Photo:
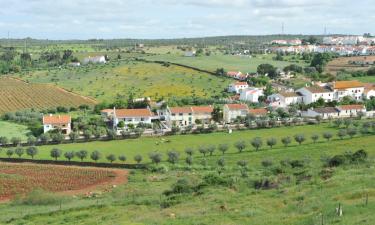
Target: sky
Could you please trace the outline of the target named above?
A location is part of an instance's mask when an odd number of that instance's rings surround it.
[[[375,33],[375,7],[374,0],[362,0],[358,1],[348,0],[14,0],[8,1],[0,0],[0,38],[6,38],[9,32],[11,38],[22,38],[29,37],[41,39],[55,39],[59,40],[101,38],[107,39],[118,38],[142,38],[149,39],[217,36],[230,35],[252,35],[281,34],[284,22],[284,33],[291,34],[323,34],[326,26],[328,33],[352,34]]]

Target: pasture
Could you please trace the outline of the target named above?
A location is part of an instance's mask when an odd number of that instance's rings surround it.
[[[26,109],[36,109],[40,110],[54,108],[58,106],[73,107],[77,107],[81,105],[92,105],[96,104],[96,101],[67,91],[53,85],[47,84],[30,84],[23,81],[6,77],[2,77],[4,78],[0,78],[0,114],[8,112],[18,111]]]
[[[232,80],[224,78],[220,78],[209,74],[177,66],[165,66],[157,64],[125,60],[120,62],[115,62],[105,65],[95,65],[76,68],[69,68],[58,70],[44,71],[46,70],[32,72],[25,75],[21,75],[21,78],[32,83],[51,83],[82,95],[89,96],[101,101],[113,102],[117,99],[126,100],[131,92],[136,98],[149,97],[155,100],[162,98],[194,96],[203,97],[221,96],[224,90]]]
[[[20,138],[24,141],[28,140],[27,139],[27,135],[31,132],[30,131],[26,126],[14,123],[3,121],[0,120],[0,137],[6,137],[9,139],[13,138],[11,137],[16,137]]]

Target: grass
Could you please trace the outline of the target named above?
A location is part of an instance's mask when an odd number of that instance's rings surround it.
[[[113,62],[107,65],[99,65],[87,67],[75,68],[70,68],[58,70],[44,71],[46,70],[32,72],[27,75],[20,75],[21,78],[32,83],[53,83],[66,89],[72,91],[104,101],[112,102],[118,99],[127,100],[129,93],[133,93],[136,97],[152,97],[152,99],[167,98],[174,96],[180,97],[189,96],[209,97],[212,96],[221,96],[222,92],[228,85],[232,81],[229,79],[216,77],[209,74],[203,73],[177,66],[171,66],[167,67],[157,64],[123,60],[122,62]]]
[[[27,136],[30,132],[26,126],[18,124],[2,121],[0,121],[0,136],[4,136],[10,139],[13,137],[18,137],[25,141],[27,140]]]
[[[375,76],[366,76],[364,77],[353,77],[349,79],[353,80],[357,80],[361,82],[370,83],[375,83]]]
[[[185,57],[181,54],[165,54],[163,55],[147,56],[146,59],[151,60],[158,60],[172,62],[199,68],[214,72],[218,68],[223,68],[227,71],[240,71],[244,73],[249,72],[256,72],[258,65],[262,64],[267,63],[271,64],[279,68],[282,68],[293,63],[303,65],[305,64],[302,62],[291,62],[294,60],[288,59],[285,61],[276,61],[271,58],[275,55],[258,55],[255,57],[250,58],[245,56],[244,57],[238,56],[217,54],[217,55],[206,56],[192,57]]]

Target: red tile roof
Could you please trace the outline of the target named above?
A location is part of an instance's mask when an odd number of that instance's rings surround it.
[[[213,111],[213,107],[211,106],[195,106],[191,107],[193,112],[196,113],[212,113]]]
[[[244,104],[227,104],[226,106],[231,110],[248,110],[248,106]]]
[[[151,113],[150,109],[116,109],[115,112],[116,117],[120,118],[129,117],[152,117],[152,113]]]
[[[104,109],[100,111],[103,113],[112,113],[115,111],[112,109]]]
[[[171,113],[176,113],[174,114],[181,113],[193,113],[193,111],[191,107],[171,107],[170,109]]]
[[[342,110],[360,110],[364,109],[364,105],[344,105],[337,107]]]
[[[249,84],[246,82],[237,82],[233,84],[236,86],[245,86]]]
[[[268,113],[267,109],[263,108],[260,108],[256,109],[249,109],[249,114],[258,115],[266,115]]]
[[[67,115],[46,115],[44,116],[43,117],[43,124],[66,124],[71,123],[71,116]]]

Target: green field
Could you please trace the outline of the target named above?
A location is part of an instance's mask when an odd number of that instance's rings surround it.
[[[151,224],[281,224],[289,225],[320,224],[323,216],[324,224],[352,224],[371,225],[375,218],[375,185],[374,154],[375,137],[370,136],[342,140],[320,141],[316,144],[306,143],[300,146],[294,144],[287,148],[279,146],[271,150],[265,148],[257,152],[248,150],[242,153],[236,153],[233,149],[223,156],[218,153],[206,157],[210,166],[202,167],[199,162],[203,158],[196,152],[193,165],[190,170],[183,161],[185,155],[181,155],[180,163],[174,166],[163,162],[164,172],[135,171],[130,175],[128,184],[118,187],[112,192],[93,199],[76,197],[60,204],[42,205],[5,204],[1,205],[0,223],[9,224]],[[210,185],[201,189],[199,193],[178,194],[170,198],[162,194],[165,190],[169,190],[176,181],[183,178],[196,185],[208,174],[217,174],[216,163],[222,156],[225,160],[225,168],[220,176],[227,179],[234,179],[233,185]],[[365,149],[370,155],[368,164],[348,165],[332,169],[332,177],[322,179],[320,173],[322,169],[321,156],[326,155],[331,156],[349,151],[355,151],[361,148]],[[221,141],[233,141],[239,137],[248,139],[256,135],[265,137],[269,135],[280,136],[289,135],[303,130],[306,134],[326,130],[326,125],[316,127],[303,127],[288,129],[284,128],[267,130],[238,132],[231,139],[223,139],[225,134],[210,134],[199,138],[203,141],[217,144],[219,137]],[[284,180],[290,175],[292,179],[271,190],[257,190],[252,187],[251,181],[266,177]],[[302,168],[288,169],[278,175],[274,175],[274,168],[280,168],[279,160],[286,160],[300,159],[307,165]],[[169,144],[177,146],[198,144],[194,136],[182,136]],[[247,160],[249,164],[248,177],[241,177],[236,162],[240,160]],[[334,212],[339,203],[343,206],[343,217],[336,216]],[[127,145],[115,140],[111,146],[118,149]],[[265,159],[271,160],[273,166],[265,167],[260,164]],[[306,173],[306,178],[299,181],[295,180],[299,173]],[[146,153],[151,151],[142,147],[142,152]],[[145,140],[139,140],[139,147]],[[368,195],[367,206],[365,199]]]
[[[375,76],[367,76],[363,77],[352,77],[351,80],[357,80],[361,82],[370,83],[375,83]]]
[[[3,136],[8,137],[6,138],[10,139],[13,137],[19,137],[23,140],[26,141],[27,137],[27,134],[31,131],[25,126],[13,123],[2,121],[0,121],[0,137]]]
[[[87,67],[73,68],[46,71],[46,70],[31,72],[27,74],[20,75],[21,78],[33,83],[53,83],[68,90],[103,101],[113,102],[116,98],[126,100],[129,94],[133,93],[135,98],[150,97],[155,100],[163,97],[168,98],[174,96],[178,97],[189,96],[208,97],[221,95],[223,91],[231,81],[230,79],[216,77],[208,74],[177,66],[170,66],[168,67],[157,64],[125,60],[121,62],[115,62],[105,65],[95,65]]]
[[[162,54],[164,55],[147,56],[146,59],[151,60],[156,60],[177,63],[203,69],[214,72],[218,68],[223,68],[227,71],[240,71],[244,73],[249,72],[256,72],[258,65],[268,63],[282,69],[286,66],[297,62],[287,61],[276,61],[272,59],[275,55],[272,54],[268,55],[256,55],[256,57],[241,56],[225,55],[220,54],[208,56],[190,57],[185,57],[181,54]],[[303,61],[296,64],[304,65]]]

